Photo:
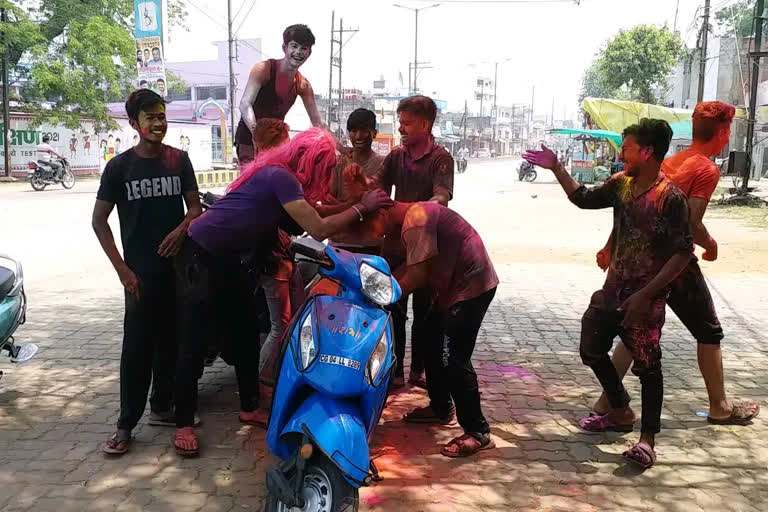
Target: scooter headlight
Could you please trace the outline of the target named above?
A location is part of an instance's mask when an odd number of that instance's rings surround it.
[[[306,370],[314,361],[317,355],[317,348],[313,334],[312,315],[310,312],[306,317],[301,327],[299,337],[300,369],[302,371]]]
[[[392,277],[378,270],[366,263],[361,263],[359,271],[361,278],[361,288],[364,294],[375,303],[381,306],[391,305],[394,293],[393,290]]]
[[[386,367],[386,358],[388,351],[388,344],[389,346],[386,328],[380,338],[366,366],[366,377],[370,385],[374,386],[382,370],[382,369]]]

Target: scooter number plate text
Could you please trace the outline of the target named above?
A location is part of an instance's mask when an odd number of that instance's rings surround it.
[[[360,370],[361,366],[360,362],[350,359],[342,357],[329,355],[325,354],[319,354],[319,360],[321,363],[332,364],[349,368],[356,370]]]

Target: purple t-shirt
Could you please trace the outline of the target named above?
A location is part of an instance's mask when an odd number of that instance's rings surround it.
[[[303,191],[300,184],[291,172],[282,167],[268,166],[260,170],[236,190],[226,194],[201,216],[193,222],[189,229],[189,236],[211,254],[223,256],[243,255],[254,251],[267,253],[276,240],[278,227],[291,234],[302,234],[304,229],[297,225],[284,209],[282,205],[304,198]]]

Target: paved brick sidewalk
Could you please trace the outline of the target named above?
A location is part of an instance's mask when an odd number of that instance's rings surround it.
[[[761,511],[768,500],[768,429],[763,419],[748,427],[713,427],[695,413],[706,410],[706,394],[696,366],[695,343],[671,314],[663,339],[666,396],[658,466],[641,476],[625,467],[619,455],[637,435],[587,435],[573,426],[576,419],[586,411],[598,389],[594,377],[579,361],[577,347],[579,319],[591,293],[601,282],[601,273],[582,265],[498,265],[503,283],[483,327],[474,360],[480,376],[485,410],[491,423],[498,448],[469,460],[449,460],[439,455],[438,444],[457,434],[457,429],[435,429],[402,424],[400,417],[410,407],[426,403],[424,391],[409,391],[392,396],[375,439],[384,481],[361,492],[361,511],[402,511],[615,510],[624,509],[678,511],[716,510]],[[140,425],[132,452],[118,460],[104,457],[99,446],[112,431],[117,414],[122,302],[118,289],[96,290],[74,287],[65,292],[32,292],[29,322],[19,333],[21,341],[35,341],[42,347],[38,357],[24,367],[3,365],[7,373],[0,385],[0,509],[61,512],[89,510],[152,511],[213,511],[258,510],[264,498],[264,471],[273,459],[264,451],[264,432],[237,424],[234,371],[222,364],[207,370],[201,384],[202,457],[181,461],[169,447],[172,430]],[[766,347],[768,322],[767,278],[725,277],[713,281],[715,298],[728,335],[725,341],[728,390],[735,396],[763,400],[768,386]],[[640,401],[636,377],[627,378],[631,394]]]

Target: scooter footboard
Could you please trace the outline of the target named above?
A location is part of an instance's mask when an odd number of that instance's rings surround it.
[[[317,393],[308,397],[295,412],[281,433],[281,437],[291,433],[306,434],[322,452],[338,466],[349,483],[357,487],[364,485],[369,473],[369,449],[366,430],[358,403],[348,400],[334,400]]]

